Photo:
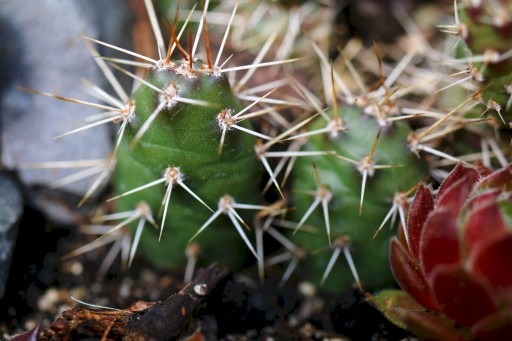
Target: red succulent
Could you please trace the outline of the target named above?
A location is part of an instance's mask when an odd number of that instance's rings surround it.
[[[407,326],[420,336],[433,339],[453,339],[504,340],[512,338],[512,165],[495,172],[484,167],[459,164],[442,183],[435,197],[431,188],[421,185],[409,209],[406,229],[391,241],[390,258],[392,271],[398,283],[414,300],[426,309],[422,311],[403,310],[400,315]]]

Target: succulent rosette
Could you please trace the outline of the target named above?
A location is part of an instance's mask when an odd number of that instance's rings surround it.
[[[405,293],[387,291],[374,300],[390,319],[397,318],[421,338],[444,340],[509,340],[512,334],[512,165],[494,172],[486,167],[458,164],[443,182],[435,196],[430,188],[424,185],[420,187],[409,209],[407,227],[391,241],[390,254],[391,269],[398,283],[419,305],[409,302],[403,305]],[[387,302],[389,308],[384,308],[383,302]],[[389,306],[394,306],[391,315]]]

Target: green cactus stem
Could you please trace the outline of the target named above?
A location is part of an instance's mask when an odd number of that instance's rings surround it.
[[[116,199],[117,211],[130,210],[136,202],[143,200],[148,203],[154,212],[161,212],[164,195],[172,186],[172,198],[169,203],[160,241],[158,231],[144,231],[140,243],[140,252],[153,263],[160,266],[181,267],[185,261],[185,247],[198,228],[212,215],[207,206],[216,209],[220,198],[227,194],[243,203],[257,203],[260,192],[258,186],[259,169],[254,150],[255,137],[235,130],[229,131],[229,118],[244,107],[232,92],[227,78],[210,70],[199,60],[192,64],[185,60],[167,67],[151,69],[145,78],[146,82],[133,95],[135,106],[135,118],[129,123],[117,154],[118,161],[114,179],[115,191],[118,195],[161,179],[160,184],[138,191],[136,195],[127,195]],[[241,263],[246,248],[226,217],[219,220],[198,236],[197,241],[202,247],[204,257],[232,266]],[[227,130],[222,151],[219,150],[219,143],[223,134],[223,128]],[[140,131],[146,123],[147,131]],[[185,188],[196,194],[196,199]],[[247,122],[238,123],[247,128]],[[202,200],[207,205],[202,205],[198,199]]]
[[[472,66],[472,73],[477,75],[476,79],[482,82],[482,86],[485,90],[482,94],[484,102],[492,109],[497,111],[501,109],[510,113],[512,102],[512,18],[512,1],[495,2],[485,1],[464,1],[459,10],[460,23],[459,34],[464,40],[475,59],[480,59]]]
[[[400,122],[384,127],[371,160],[368,156],[381,128],[375,119],[363,114],[360,108],[345,105],[339,109],[340,117],[348,131],[335,138],[326,134],[312,136],[304,150],[317,150],[332,151],[345,158],[360,162],[357,166],[350,162],[331,156],[314,157],[320,179],[332,197],[327,203],[334,251],[341,246],[337,242],[341,236],[346,242],[343,246],[350,250],[359,277],[365,288],[369,288],[389,283],[393,280],[388,264],[389,229],[385,229],[376,238],[372,238],[391,206],[394,195],[400,191],[405,191],[413,186],[427,174],[426,166],[408,150],[406,142],[410,129],[406,123]],[[308,277],[314,280],[325,276],[325,270],[333,252],[324,249],[329,242],[324,227],[326,223],[322,210],[317,208],[305,223],[322,229],[316,234],[299,231],[294,239],[309,251],[321,250],[308,259],[301,270],[308,273]],[[317,186],[309,158],[298,158],[295,170],[295,189],[314,190]],[[355,281],[348,265],[336,267],[325,281],[324,288],[330,291],[335,291],[348,286]],[[297,208],[295,218],[300,219],[311,205],[313,198],[309,195],[298,194],[295,203]],[[367,167],[366,187],[362,212],[360,207],[364,167]],[[318,119],[311,126],[311,130],[319,129],[326,121]],[[388,165],[393,167],[386,169],[378,169],[377,165]],[[337,262],[347,262],[341,259]]]

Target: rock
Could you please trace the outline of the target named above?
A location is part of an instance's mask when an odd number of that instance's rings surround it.
[[[23,210],[23,201],[21,192],[18,186],[10,177],[3,173],[0,173],[0,298],[3,297],[7,280],[13,250],[18,232],[18,223],[21,217]]]
[[[65,1],[45,0],[0,0],[2,8],[0,15],[0,51],[2,55],[0,62],[0,89],[1,161],[4,167],[18,171],[20,179],[27,187],[38,185],[45,186],[81,169],[33,169],[26,167],[27,163],[97,159],[105,159],[112,150],[114,125],[103,125],[63,138],[51,140],[56,136],[84,125],[81,120],[91,115],[101,113],[97,109],[19,91],[19,86],[69,97],[98,102],[95,98],[85,93],[80,80],[86,79],[112,93],[105,78],[91,56],[80,35],[85,35],[123,47],[130,46],[131,37],[129,24],[131,16],[127,1],[111,0],[106,2],[99,0],[84,1],[76,0]],[[92,178],[65,186],[66,190],[81,197],[86,192]],[[106,48],[102,53],[112,54],[112,50]]]

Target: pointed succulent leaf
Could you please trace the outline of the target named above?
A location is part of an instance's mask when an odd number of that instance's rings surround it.
[[[472,188],[476,182],[478,178],[473,178],[474,174],[470,174],[466,173],[460,178],[456,181],[451,183],[451,187],[444,187],[442,194],[440,188],[436,203],[436,210],[443,208],[448,208],[454,218],[458,216],[471,192]]]
[[[496,202],[491,202],[486,205],[480,206],[468,213],[467,221],[464,232],[465,249],[466,249],[469,257],[474,252],[480,251],[481,247],[480,246],[498,233],[504,232],[507,228],[499,207]],[[484,252],[488,249],[487,249],[482,251]]]
[[[419,245],[421,233],[425,222],[428,216],[434,207],[434,200],[431,192],[429,188],[425,186],[420,186],[413,201],[409,210],[407,222],[407,230],[409,245],[409,249],[412,255],[417,259],[419,259]]]
[[[468,203],[467,204],[467,209],[469,210],[473,210],[481,206],[484,206],[491,203],[495,202],[498,198],[498,197],[501,193],[501,190],[497,189],[491,189],[487,191],[479,194],[469,199]]]
[[[458,229],[456,219],[451,212],[450,208],[445,207],[441,209],[436,209],[429,217],[426,222],[422,232],[420,246],[420,263],[423,267],[425,273],[428,278],[433,270],[438,266],[445,264],[454,264],[459,262],[460,258],[460,247],[458,237]]]
[[[498,233],[495,233],[492,239],[488,238],[485,243],[479,244],[471,255],[470,262],[470,268],[473,273],[477,273],[486,278],[497,291],[506,291],[507,294],[512,294],[512,268],[510,265],[510,250],[512,250],[512,235],[510,231],[502,230]]]
[[[512,334],[512,313],[504,311],[501,311],[491,315],[480,321],[472,327],[472,331],[478,340],[484,341],[505,340],[509,339]]]
[[[454,185],[460,186],[461,184],[470,188],[480,179],[480,175],[476,168],[459,163],[450,173],[446,179],[442,183],[439,188],[437,199],[438,205],[440,201],[443,200],[443,197],[448,190],[454,187]],[[466,178],[466,182],[462,183],[459,181],[463,178]]]
[[[480,192],[484,191],[488,189],[500,189],[508,192],[512,192],[512,163],[510,165],[502,169],[497,171],[486,177],[478,184],[476,191]]]
[[[468,274],[461,264],[438,265],[431,276],[430,281],[432,291],[443,313],[461,325],[469,326],[497,311],[497,309],[489,293],[492,289],[487,285],[483,279],[473,275]]]
[[[407,327],[400,318],[400,315],[397,310],[398,309],[417,311],[423,311],[426,309],[420,305],[404,291],[398,290],[383,290],[374,295],[367,294],[366,298],[369,303],[385,315],[387,319],[396,325],[401,328],[406,329]]]
[[[429,340],[458,341],[466,341],[473,340],[472,334],[465,330],[456,328],[455,323],[449,319],[443,316],[427,312],[404,310],[405,309],[399,309],[399,311],[401,318],[411,331],[418,337],[422,339]]]
[[[417,260],[412,257],[405,249],[395,237],[391,241],[390,258],[391,268],[394,276],[399,285],[417,302],[427,308],[435,311],[438,310],[437,305],[433,301],[429,286]]]

